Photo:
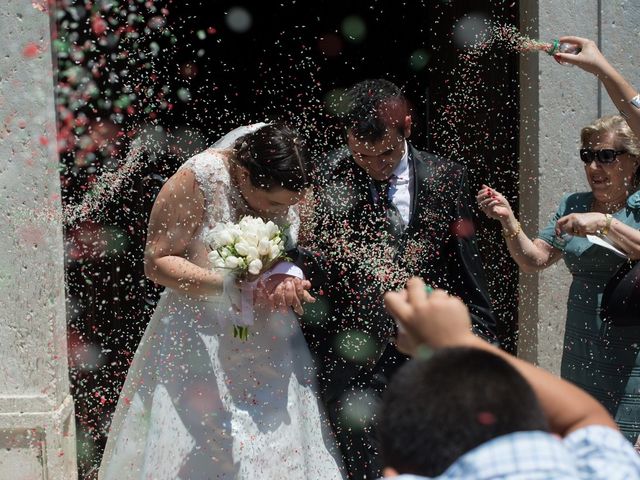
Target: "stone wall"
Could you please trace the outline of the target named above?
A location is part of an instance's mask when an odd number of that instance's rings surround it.
[[[528,54],[521,57],[520,209],[523,228],[530,237],[534,236],[551,218],[564,194],[589,189],[578,154],[580,129],[600,116],[617,113],[606,92],[594,76],[575,67],[561,66],[545,54]],[[595,40],[605,55],[635,86],[640,88],[640,59],[637,55],[637,46],[640,39],[640,4],[631,1],[537,0],[520,0],[521,30],[534,38],[549,40],[565,35],[574,35]],[[520,335],[519,352],[521,356],[559,374],[568,290],[571,278],[563,262],[558,263],[539,274],[520,274]]]
[[[0,29],[5,40],[0,61],[0,213],[0,237],[4,241],[0,250],[0,403],[0,478],[23,479],[76,479],[75,433],[72,398],[69,393],[66,334],[63,239],[56,139],[50,21],[45,2],[5,0],[0,15]]]

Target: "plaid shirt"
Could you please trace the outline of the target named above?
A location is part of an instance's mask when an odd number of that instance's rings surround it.
[[[537,431],[513,433],[496,438],[470,451],[461,457],[441,475],[433,480],[579,480],[629,480],[640,479],[640,457],[627,440],[617,431],[607,427],[593,425],[575,431],[563,439],[549,433]],[[412,475],[400,475],[396,480],[423,480],[427,478]]]

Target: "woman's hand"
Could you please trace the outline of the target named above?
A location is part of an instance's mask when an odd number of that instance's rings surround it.
[[[532,273],[544,269],[556,261],[561,257],[562,252],[540,239],[530,240],[524,232],[518,221],[515,217],[509,203],[504,196],[486,185],[482,186],[476,198],[479,206],[487,216],[500,221],[507,246],[512,257],[522,271]]]
[[[558,53],[554,55],[554,59],[560,63],[565,63],[575,65],[588,72],[596,75],[600,74],[608,63],[594,41],[580,37],[570,36],[563,36],[558,41],[578,45],[581,49],[580,53],[576,54],[564,53]]]
[[[302,279],[288,275],[281,274],[272,275],[265,281],[259,280],[256,293],[256,303],[264,306],[268,308],[272,311],[279,311],[283,314],[290,307],[299,315],[304,314],[303,303],[313,303],[317,300],[307,291],[311,288],[311,283],[307,280]]]
[[[509,229],[517,224],[514,214],[509,203],[501,193],[483,184],[476,197],[476,199],[481,210],[490,218],[499,220],[505,229]]]
[[[572,43],[580,46],[581,52],[577,54],[557,54],[553,56],[557,61],[574,65],[590,73],[595,74],[602,83],[615,107],[625,118],[635,135],[640,137],[640,110],[630,103],[631,99],[635,98],[638,92],[607,60],[593,41],[579,37],[566,36],[558,39],[562,42]]]
[[[560,218],[556,223],[556,235],[559,236],[565,233],[570,235],[583,237],[589,234],[596,234],[600,231],[602,231],[606,226],[607,219],[604,213],[591,212],[586,213],[578,213],[570,214]]]

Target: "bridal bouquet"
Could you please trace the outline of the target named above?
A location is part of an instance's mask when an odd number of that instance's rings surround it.
[[[265,222],[260,218],[245,216],[236,224],[230,222],[218,225],[206,235],[205,241],[211,249],[209,259],[215,271],[222,271],[242,276],[252,275],[257,276],[266,271],[278,260],[285,259],[285,231],[271,221]],[[244,340],[248,339],[248,325],[233,325],[234,337],[238,337]],[[246,303],[243,298],[243,310]],[[253,287],[249,292],[253,293]]]

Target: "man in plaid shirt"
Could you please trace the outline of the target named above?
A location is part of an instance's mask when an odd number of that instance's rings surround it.
[[[409,281],[404,291],[385,295],[387,309],[399,324],[398,348],[415,358],[397,372],[386,393],[382,407],[379,430],[386,477],[408,479],[471,480],[508,479],[517,480],[640,479],[640,456],[619,432],[613,419],[597,401],[577,387],[549,373],[498,349],[472,334],[468,311],[461,301],[440,290],[428,295],[422,280],[415,278]]]

